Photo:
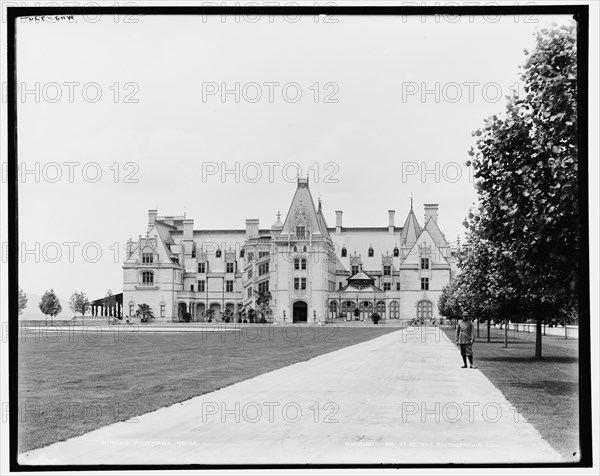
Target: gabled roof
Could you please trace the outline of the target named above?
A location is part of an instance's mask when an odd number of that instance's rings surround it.
[[[324,215],[323,216],[322,205],[320,198],[318,204],[317,216],[317,220],[319,228],[324,235],[328,237],[330,236],[329,233],[327,224]]]
[[[308,178],[304,179],[298,178],[298,184],[297,189],[292,201],[282,229],[282,234],[287,234],[294,230],[298,219],[302,220],[307,224],[307,228],[314,234],[321,234],[325,236],[329,236],[325,222],[323,217],[319,218],[308,185]]]
[[[421,229],[417,219],[414,213],[411,198],[411,208],[401,232],[401,238],[402,244],[412,244],[416,242],[421,232]]]
[[[444,247],[448,246],[448,243],[436,222],[431,216],[425,225],[424,230],[427,230],[438,247]]]
[[[372,278],[362,271],[359,271],[359,272],[352,276],[348,278],[349,282],[353,281],[364,280],[371,281],[375,282],[375,278]]]

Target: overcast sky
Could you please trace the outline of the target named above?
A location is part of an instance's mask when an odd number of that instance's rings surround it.
[[[396,226],[402,226],[413,195],[417,216],[423,225],[423,203],[439,203],[439,225],[451,242],[464,232],[462,221],[476,197],[469,171],[463,166],[474,140],[471,133],[482,126],[485,117],[504,111],[505,97],[519,80],[525,50],[533,47],[535,30],[551,22],[568,23],[568,17],[510,17],[501,18],[369,17],[302,18],[165,16],[83,18],[18,22],[17,82],[32,92],[21,97],[18,106],[18,152],[21,165],[31,171],[19,183],[19,240],[31,253],[21,257],[20,284],[28,292],[40,294],[52,286],[64,300],[75,290],[85,290],[90,298],[102,297],[108,288],[121,293],[123,248],[128,238],[145,232],[148,208],[157,208],[160,215],[183,215],[194,219],[194,228],[244,228],[246,218],[259,218],[261,228],[271,227],[278,210],[285,215],[295,190],[296,164],[309,176],[313,198],[321,197],[329,226],[335,225],[335,210],[344,210],[344,226],[387,226],[387,209],[396,209]],[[223,86],[234,92],[238,83],[240,92],[221,95]],[[223,162],[232,173],[222,177]]]

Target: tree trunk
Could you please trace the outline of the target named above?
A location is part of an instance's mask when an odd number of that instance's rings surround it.
[[[491,330],[491,320],[492,319],[488,318],[487,323],[487,342],[491,342],[491,336],[490,338]]]
[[[535,355],[535,359],[542,359],[542,316],[537,314],[536,319],[536,332]]]
[[[480,338],[480,321],[481,320],[477,319],[477,338]]]
[[[568,336],[567,323],[568,322],[564,321],[565,337],[565,339],[568,339]]]
[[[507,348],[508,346],[508,321],[506,318],[504,321],[504,348]]]

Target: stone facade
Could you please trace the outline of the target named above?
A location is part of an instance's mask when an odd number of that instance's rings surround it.
[[[194,229],[193,220],[180,216],[158,216],[157,210],[149,210],[148,230],[135,242],[130,240],[124,265],[123,306],[125,316],[133,315],[141,302],[150,305],[157,320],[185,320],[221,322],[223,315],[253,309],[270,322],[285,323],[313,323],[329,321],[369,320],[374,311],[386,319],[438,318],[437,302],[443,288],[455,274],[454,251],[437,225],[438,205],[425,204],[425,225],[420,227],[412,206],[403,227],[395,227],[395,211],[388,211],[388,227],[343,228],[341,211],[336,211],[336,227],[328,227],[320,200],[316,208],[306,179],[298,179],[297,189],[284,223],[279,216],[270,229],[260,229],[258,219],[247,219],[245,229],[215,230]]]

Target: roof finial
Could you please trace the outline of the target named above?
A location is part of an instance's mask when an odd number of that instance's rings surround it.
[[[281,214],[279,210],[277,213],[277,219],[280,220]]]
[[[411,191],[411,213],[413,210],[413,195]]]

